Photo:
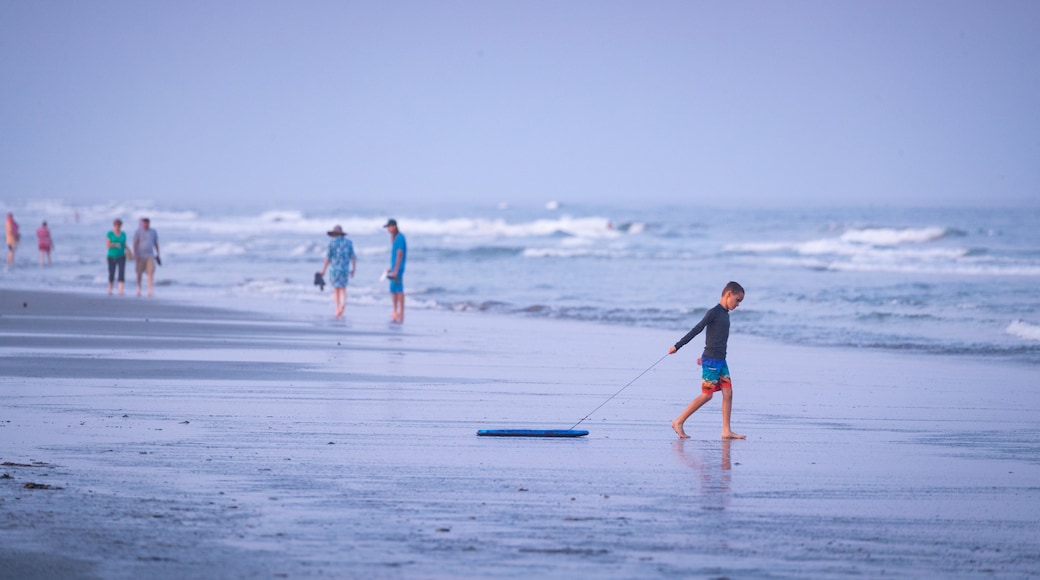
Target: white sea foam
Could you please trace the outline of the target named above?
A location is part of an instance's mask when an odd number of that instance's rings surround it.
[[[400,217],[398,221],[401,231],[407,235],[452,236],[466,239],[479,238],[489,239],[527,237],[542,237],[556,235],[608,239],[637,233],[628,234],[610,228],[609,219],[600,217],[573,218],[566,215],[559,218],[517,222],[509,222],[503,219],[471,218],[431,219]],[[348,234],[365,235],[376,235],[384,232],[385,217],[347,217],[317,218],[307,217],[298,212],[280,211],[267,213],[254,217],[222,218],[218,220],[198,219],[191,223],[176,224],[189,229],[229,235],[246,234],[309,233],[322,234],[338,223]]]
[[[730,253],[749,253],[753,254],[760,253],[770,253],[786,251],[792,251],[796,246],[796,244],[779,242],[756,242],[754,243],[745,243],[727,244],[723,246],[722,251]]]
[[[212,242],[185,242],[177,241],[161,245],[164,255],[173,256],[237,256],[246,254],[247,250],[241,245],[232,243]]]
[[[837,236],[803,241],[777,242],[757,242],[725,245],[724,251],[736,254],[750,254],[763,257],[770,263],[787,266],[800,264],[807,269],[820,270],[903,273],[922,272],[937,274],[983,275],[1035,275],[1039,269],[1032,265],[1013,263],[997,263],[987,256],[975,256],[969,248],[936,246],[928,243],[947,237],[949,230],[940,227],[902,228],[864,228],[847,230]]]
[[[909,243],[925,243],[941,239],[947,235],[947,229],[939,227],[926,227],[924,228],[907,228],[903,229],[887,228],[870,228],[854,229],[847,231],[840,236],[843,241],[878,246],[891,246]]]
[[[1011,335],[1028,340],[1036,341],[1040,341],[1040,325],[1032,324],[1019,320],[1015,320],[1009,324],[1005,331]]]
[[[955,264],[923,263],[908,262],[904,263],[890,262],[886,263],[836,262],[828,263],[826,269],[838,271],[845,271],[930,274],[935,275],[992,276],[1032,277],[1040,276],[1040,267],[1030,266],[1019,266],[992,264],[982,264],[960,263]]]
[[[483,237],[487,238],[506,237],[541,237],[561,234],[580,237],[597,238],[616,238],[622,234],[610,228],[608,219],[599,217],[575,218],[567,216],[554,219],[542,219],[524,222],[510,223],[502,219],[462,218],[443,220],[399,220],[402,231],[428,235],[447,235],[463,237]]]
[[[582,258],[586,257],[609,258],[615,258],[624,256],[624,253],[605,249],[571,248],[527,248],[522,253],[523,257],[528,258]]]
[[[162,209],[147,201],[129,201],[88,206],[74,206],[59,201],[40,200],[27,202],[15,209],[21,212],[46,216],[55,221],[61,220],[70,223],[75,219],[84,224],[103,224],[106,228],[116,216],[125,220],[124,229],[135,230],[138,217],[150,217],[154,229],[174,228],[221,235],[269,235],[283,233],[309,233],[322,234],[338,223],[348,234],[371,235],[384,233],[385,216],[342,215],[310,216],[301,211],[292,209],[268,210],[252,216],[206,216],[194,211],[173,211]],[[501,218],[467,217],[441,219],[397,217],[402,232],[407,234],[451,236],[466,238],[492,238],[539,237],[559,235],[598,239],[645,233],[645,223],[634,223],[625,228],[613,228],[610,218],[596,216],[576,217],[564,214],[545,219],[511,222]]]
[[[846,231],[839,236],[798,242],[762,242],[731,244],[724,246],[724,251],[739,253],[755,253],[794,252],[805,255],[865,255],[878,250],[887,251],[893,247],[908,244],[921,244],[945,238],[948,230],[938,227],[900,229],[888,228],[869,228],[853,229]],[[939,253],[959,256],[967,253],[966,249],[940,249],[932,251]]]
[[[18,207],[2,206],[21,212],[43,216],[50,221],[51,225],[77,223],[110,225],[113,219],[120,218],[124,220],[124,229],[135,229],[137,220],[142,217],[149,217],[153,222],[179,222],[197,219],[199,214],[194,211],[174,211],[159,209],[154,203],[146,201],[126,201],[84,206],[77,206],[56,200],[41,199],[28,201]]]
[[[271,223],[290,222],[296,222],[307,221],[302,212],[288,210],[265,211],[258,217],[258,221]]]

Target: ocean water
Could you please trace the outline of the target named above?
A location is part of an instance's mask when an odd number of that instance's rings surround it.
[[[716,302],[725,283],[735,279],[748,289],[744,303],[733,315],[733,331],[798,344],[918,351],[926,353],[1008,358],[1040,364],[1040,210],[893,209],[725,209],[692,207],[620,208],[551,204],[520,207],[490,204],[395,208],[347,206],[322,208],[187,207],[146,201],[76,206],[54,201],[0,203],[0,210],[13,212],[24,233],[15,268],[3,270],[0,281],[5,286],[104,292],[107,284],[103,239],[114,217],[122,217],[131,235],[140,216],[148,216],[159,233],[164,265],[157,271],[157,294],[199,300],[249,298],[274,310],[327,301],[332,312],[330,289],[321,292],[311,282],[323,262],[328,230],[341,223],[359,254],[358,272],[348,291],[348,303],[390,304],[385,283],[378,279],[389,263],[389,236],[381,227],[388,217],[396,217],[410,244],[406,288],[409,310],[434,309],[580,320],[671,329],[680,337]],[[51,268],[38,266],[34,229],[48,219],[56,245]]]

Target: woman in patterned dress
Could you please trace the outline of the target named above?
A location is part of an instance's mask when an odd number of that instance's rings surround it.
[[[330,284],[333,288],[336,318],[340,318],[344,312],[346,304],[346,288],[356,269],[356,255],[351,241],[346,238],[346,234],[338,224],[328,234],[332,239],[329,243],[325,262],[321,271],[323,277],[331,264]]]

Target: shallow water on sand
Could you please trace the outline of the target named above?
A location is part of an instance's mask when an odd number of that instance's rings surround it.
[[[578,439],[483,438],[475,430],[502,427],[568,428],[660,357],[675,336],[668,332],[510,318],[429,313],[413,317],[404,328],[387,326],[383,309],[354,308],[350,324],[204,311],[160,301],[110,308],[101,300],[86,318],[53,303],[50,314],[3,311],[1,460],[26,465],[0,468],[13,477],[0,481],[0,552],[61,554],[103,578],[246,577],[748,577],[781,578],[865,576],[1028,577],[1039,568],[1040,470],[1035,375],[1030,365],[1005,365],[1003,397],[980,400],[976,384],[990,373],[988,365],[952,358],[787,347],[734,336],[730,363],[735,373],[735,427],[748,441],[719,441],[718,403],[713,401],[686,424],[692,440],[677,441],[667,423],[694,394],[695,357],[685,352],[667,358],[586,421],[590,436]],[[789,360],[814,360],[812,377],[781,376]],[[118,333],[96,317],[119,316]],[[899,381],[875,371],[899,367]],[[25,490],[27,481],[62,489]],[[59,317],[67,327],[39,324]]]

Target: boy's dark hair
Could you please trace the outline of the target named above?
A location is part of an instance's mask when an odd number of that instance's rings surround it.
[[[738,283],[734,281],[730,281],[724,288],[722,294],[725,295],[727,291],[737,295],[744,295],[745,291],[743,287]]]

